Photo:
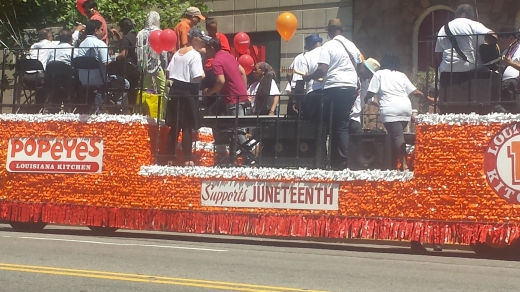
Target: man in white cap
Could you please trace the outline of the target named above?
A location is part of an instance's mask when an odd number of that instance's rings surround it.
[[[185,12],[185,17],[182,21],[178,23],[174,29],[176,33],[177,37],[177,42],[175,50],[176,51],[186,46],[189,42],[188,38],[189,32],[191,28],[197,26],[200,21],[205,19],[201,12],[199,8],[195,7],[188,7]]]
[[[362,115],[363,109],[365,104],[364,99],[367,93],[370,82],[375,72],[379,70],[380,66],[379,62],[372,58],[370,58],[364,61],[364,66],[360,66],[359,74],[360,84],[361,84],[359,93],[351,112],[349,126],[349,134],[355,134],[363,132],[362,119]]]

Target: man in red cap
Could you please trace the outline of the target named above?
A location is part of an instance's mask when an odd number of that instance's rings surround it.
[[[104,18],[100,13],[98,10],[98,6],[95,0],[86,0],[88,1],[84,2],[82,6],[84,10],[86,15],[89,19],[90,20],[95,20],[100,21],[102,25],[102,29],[104,34],[101,40],[105,42],[108,46],[109,41],[108,36],[108,31],[107,24]]]

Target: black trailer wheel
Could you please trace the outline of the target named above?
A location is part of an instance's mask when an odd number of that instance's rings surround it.
[[[9,222],[12,228],[16,230],[16,231],[27,232],[37,232],[41,231],[46,227],[47,223],[43,222]]]

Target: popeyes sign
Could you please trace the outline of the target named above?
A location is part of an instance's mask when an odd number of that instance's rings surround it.
[[[515,204],[520,204],[520,124],[513,124],[504,128],[495,136],[494,136],[486,150],[484,158],[484,167],[485,175],[490,186],[494,191],[498,195],[509,202]]]
[[[103,140],[99,138],[13,138],[9,140],[6,168],[10,172],[39,173],[102,173],[103,144]]]

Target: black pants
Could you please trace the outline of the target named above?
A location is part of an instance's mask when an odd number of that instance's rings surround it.
[[[231,104],[225,103],[223,99],[219,98],[215,103],[213,103],[209,109],[209,116],[231,116],[235,117],[238,110],[238,116],[245,116],[244,104]],[[226,135],[226,133],[234,133],[234,124],[232,125],[221,124],[218,128],[212,128],[217,152],[221,152],[225,149],[225,145],[229,145],[231,151],[233,148],[231,142],[232,138],[230,138],[230,135]],[[246,142],[245,129],[237,129],[237,142],[241,144]]]
[[[349,134],[359,134],[363,132],[362,126],[360,122],[351,119],[349,123]]]
[[[392,144],[392,165],[395,170],[399,156],[406,155],[406,146],[404,136],[404,129],[408,126],[408,122],[404,121],[396,121],[398,122],[393,122],[383,123],[386,129],[391,138]]]
[[[47,92],[44,86],[44,72],[38,72],[36,73],[27,73],[23,75],[23,84],[29,88],[34,89],[35,97],[34,101],[35,105],[31,112],[38,113],[43,107],[46,101],[47,97]]]
[[[503,104],[504,108],[508,111],[512,113],[520,113],[520,92],[517,92],[516,88],[517,88],[518,81],[518,78],[509,79],[502,81],[501,97],[501,101],[508,102]]]
[[[169,155],[175,157],[178,140],[178,136],[181,130],[182,132],[182,147],[185,162],[192,161],[192,148],[193,146],[192,131],[199,129],[199,114],[197,98],[197,93],[198,89],[197,84],[191,84],[175,80],[169,92],[169,97],[170,99],[167,104],[166,118],[166,122],[171,128],[168,139],[168,143]]]
[[[339,88],[331,88],[323,90],[323,94],[326,96],[325,109],[325,113],[324,117],[328,119],[332,116],[330,143],[330,147],[331,151],[330,156],[332,169],[341,170],[347,168],[348,154],[349,128],[350,112],[357,97],[357,89],[352,87],[341,87]]]

